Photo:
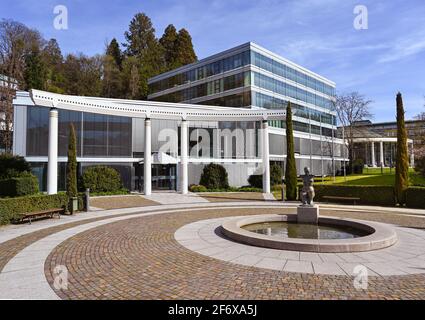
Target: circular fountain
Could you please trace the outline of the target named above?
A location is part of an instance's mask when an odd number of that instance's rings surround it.
[[[308,167],[304,168],[305,175],[300,176],[303,180],[303,187],[301,191],[302,204],[298,206],[296,215],[263,215],[231,220],[223,223],[222,228],[224,234],[231,239],[251,245],[276,249],[318,252],[347,252],[366,251],[384,248],[393,245],[397,240],[397,235],[393,229],[383,224],[330,217],[319,217],[319,207],[313,203],[314,194],[313,178]]]
[[[314,252],[353,252],[374,250],[383,248],[393,245],[397,240],[397,235],[393,229],[381,223],[359,221],[330,217],[318,217],[318,224],[298,223],[296,214],[280,215],[273,215],[261,215],[229,220],[222,224],[222,231],[224,235],[235,241],[255,246],[277,249],[288,250]]]

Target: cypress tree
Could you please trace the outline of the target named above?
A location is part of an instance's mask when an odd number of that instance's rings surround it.
[[[295,158],[294,149],[293,125],[292,120],[292,115],[291,104],[292,103],[288,102],[286,112],[286,129],[287,151],[286,164],[285,173],[286,195],[287,200],[297,200],[297,174]]]
[[[77,197],[77,162],[76,155],[77,157],[76,150],[76,139],[75,130],[72,122],[70,125],[69,132],[68,152],[67,173],[66,188],[68,197]]]
[[[407,134],[405,126],[403,101],[401,93],[399,92],[396,97],[397,113],[397,142],[396,163],[395,182],[395,186],[396,200],[400,205],[405,203],[405,191],[408,186],[408,173],[409,163],[407,145]]]

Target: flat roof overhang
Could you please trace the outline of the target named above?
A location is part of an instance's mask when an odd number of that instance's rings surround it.
[[[134,100],[64,95],[33,89],[29,91],[29,95],[34,104],[38,106],[91,113],[140,118],[150,118],[155,119],[178,120],[207,121],[251,121],[274,120],[284,120],[286,116],[286,110],[246,109],[242,108],[222,107],[200,105]],[[17,99],[13,104],[20,105]],[[17,97],[21,96],[18,92]]]
[[[395,137],[376,137],[370,138],[365,137],[361,138],[353,138],[353,143],[357,143],[376,142],[390,142],[395,143],[397,142],[397,138]],[[409,143],[413,143],[413,140],[408,138],[407,141]]]

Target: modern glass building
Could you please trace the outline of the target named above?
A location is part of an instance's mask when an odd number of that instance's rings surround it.
[[[295,146],[298,172],[302,173],[304,166],[310,166],[314,175],[329,175],[340,168],[343,157],[343,141],[337,138],[336,114],[333,110],[333,105],[335,93],[335,83],[269,51],[255,44],[250,42],[201,60],[195,63],[170,71],[149,79],[149,100],[256,109],[285,109],[289,100],[292,104],[295,135]],[[281,142],[285,126],[284,120],[271,121],[270,152],[272,160],[284,164],[286,148]]]
[[[310,167],[312,173],[318,176],[331,175],[339,169],[344,160],[342,152],[343,141],[337,138],[335,115],[332,109],[335,84],[250,42],[246,44],[158,76],[149,80],[150,90],[149,101],[143,101],[62,95],[38,90],[27,92],[18,91],[14,104],[14,137],[13,152],[26,158],[31,164],[34,173],[38,176],[41,190],[53,193],[65,189],[68,136],[70,124],[74,125],[77,138],[77,158],[79,175],[92,165],[108,165],[118,170],[127,189],[149,194],[153,190],[179,190],[183,193],[187,192],[189,184],[198,184],[204,165],[211,163],[221,163],[229,174],[229,185],[236,186],[247,186],[249,176],[253,174],[263,174],[263,192],[270,192],[270,164],[277,163],[284,167],[286,154],[285,123],[285,109],[288,100],[293,104],[294,135],[297,169],[300,174],[305,166]]]

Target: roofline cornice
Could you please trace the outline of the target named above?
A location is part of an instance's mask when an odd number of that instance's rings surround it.
[[[224,107],[219,107],[199,105],[157,102],[137,100],[115,99],[92,97],[65,95],[32,89],[29,96],[35,105],[44,107],[92,113],[141,118],[164,119],[172,120],[215,121],[249,121],[272,120],[285,120],[286,110],[258,110]]]

